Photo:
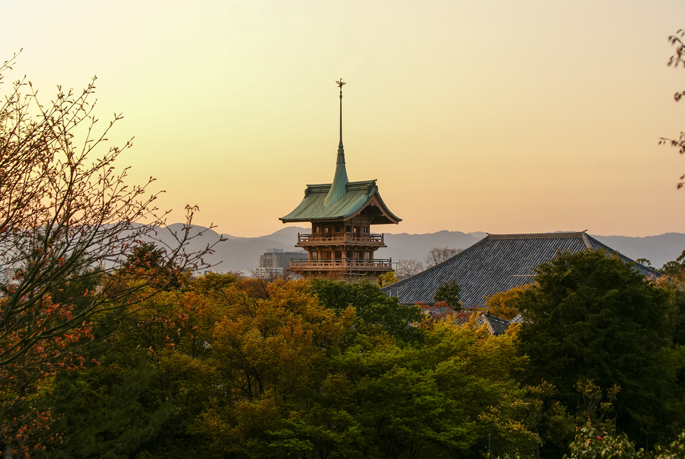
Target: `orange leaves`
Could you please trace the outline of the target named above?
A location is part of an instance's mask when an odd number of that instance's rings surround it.
[[[282,398],[307,388],[307,381],[313,376],[312,368],[317,368],[330,350],[339,347],[346,328],[354,319],[354,310],[346,311],[338,317],[334,311],[318,304],[317,298],[312,296],[307,281],[277,282],[270,284],[263,290],[257,289],[247,290],[244,283],[236,285],[234,292],[225,292],[227,297],[235,299],[237,303],[227,309],[224,317],[214,328],[213,352],[218,361],[224,362],[218,371],[223,372],[236,396],[250,399],[262,399],[270,391]],[[257,296],[251,297],[248,292]]]
[[[500,292],[486,298],[486,304],[488,307],[491,314],[508,320],[511,320],[520,313],[518,303],[522,297],[524,291],[530,287],[528,286],[521,286],[519,287],[515,287],[505,292]]]

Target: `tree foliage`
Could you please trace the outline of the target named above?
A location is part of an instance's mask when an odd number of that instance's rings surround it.
[[[567,459],[592,459],[599,458],[636,459],[640,458],[649,459],[673,459],[685,457],[685,432],[681,433],[676,439],[663,445],[656,445],[653,451],[647,451],[643,448],[637,448],[635,443],[631,441],[625,433],[616,434],[594,426],[590,421],[578,428],[578,432],[574,440],[569,447],[571,453],[563,457]]]
[[[621,260],[602,251],[590,251],[574,254],[561,252],[553,262],[540,265],[537,270],[537,284],[524,291],[519,303],[524,319],[520,337],[520,353],[530,358],[525,379],[533,384],[545,379],[558,388],[560,402],[573,410],[576,399],[574,386],[578,380],[592,380],[600,387],[608,388],[616,384],[621,388],[616,400],[616,426],[638,439],[654,438],[665,431],[664,420],[679,423],[683,421],[677,413],[679,405],[671,403],[680,397],[681,391],[677,385],[677,375],[683,364],[680,348],[672,348],[672,325],[669,320],[673,312],[667,293]]]
[[[365,281],[351,284],[340,281],[336,282],[325,280],[313,280],[312,285],[312,290],[321,304],[339,313],[345,312],[350,305],[355,311],[359,330],[363,331],[370,328],[383,330],[402,341],[413,341],[420,340],[424,333],[420,328],[414,326],[423,320],[424,316],[420,308],[414,305],[402,305],[397,298],[386,296],[377,286]]]
[[[518,286],[504,292],[499,292],[486,298],[486,305],[490,313],[493,315],[504,319],[511,320],[521,312],[519,302],[527,286]]]
[[[433,299],[435,303],[444,302],[449,306],[457,311],[462,310],[463,308],[460,301],[460,294],[461,290],[455,281],[447,281],[437,288]]]
[[[665,263],[661,269],[663,273],[681,282],[685,282],[685,251],[683,251],[674,261],[670,261]]]
[[[58,369],[80,367],[84,360],[77,346],[93,338],[93,316],[106,310],[119,308],[123,302],[135,302],[142,291],[157,275],[153,272],[144,273],[117,269],[141,240],[152,240],[164,217],[153,204],[159,195],[148,190],[152,179],[142,185],[131,185],[126,181],[127,170],[114,167],[120,155],[132,145],[130,140],[120,147],[105,145],[110,132],[119,115],[102,128],[94,115],[94,80],[81,92],[59,89],[50,103],[40,99],[37,91],[25,78],[12,84],[0,106],[0,261],[3,269],[0,284],[0,396],[4,402],[0,411],[0,437],[20,449],[31,432],[52,422],[48,412],[41,413],[34,409],[37,397],[43,392]],[[190,221],[177,237],[179,245],[170,249],[165,257],[178,271],[197,262],[201,254],[186,254],[183,245],[189,238]],[[0,83],[13,64],[12,59],[0,66]],[[189,219],[195,209],[189,208]]]
[[[378,276],[376,282],[379,287],[383,288],[383,287],[391,285],[399,281],[398,280],[398,279],[393,271],[389,271],[387,272],[382,274]]]
[[[403,342],[403,333],[394,334],[385,327],[365,324],[356,315],[378,288],[370,284],[354,291],[332,282],[318,281],[318,294],[309,281],[272,282],[213,275],[186,280],[182,289],[164,292],[151,297],[125,319],[94,327],[104,337],[87,349],[99,364],[88,364],[78,372],[59,372],[49,401],[58,419],[53,427],[64,434],[62,443],[37,453],[35,457],[125,457],[170,458],[178,456],[252,458],[416,457],[420,458],[477,457],[490,444],[493,452],[508,449],[531,451],[539,438],[530,428],[527,411],[509,408],[526,402],[512,375],[523,367],[526,358],[516,356],[516,331],[495,338],[475,322],[461,326],[426,319],[417,324],[424,338],[420,341]],[[488,438],[493,423],[484,416],[494,408],[506,414],[500,421],[498,435]],[[338,293],[336,309],[322,304],[321,297]],[[352,293],[361,301],[346,304],[340,297]]]
[[[685,43],[683,39],[685,36],[685,30],[681,29],[674,34],[668,37],[669,43],[675,47],[675,52],[669,59],[667,65],[674,68],[685,67]],[[677,148],[680,154],[685,154],[685,132],[681,132],[678,138],[667,138],[663,137],[659,139],[659,144],[669,145]],[[685,91],[677,91],[674,95],[674,101],[679,102],[684,95],[685,97]],[[685,184],[682,180],[685,179],[685,174],[680,177],[681,182],[676,185],[678,189],[682,188]]]

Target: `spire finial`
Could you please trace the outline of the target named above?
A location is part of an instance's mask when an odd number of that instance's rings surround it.
[[[342,87],[346,84],[341,77],[340,80],[337,80],[336,83],[340,89],[340,131],[339,150],[338,155],[341,156],[344,163],[344,153],[342,137],[342,97],[343,99],[342,91]]]

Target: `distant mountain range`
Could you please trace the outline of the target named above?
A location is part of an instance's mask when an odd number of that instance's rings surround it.
[[[216,272],[239,271],[246,272],[257,267],[260,255],[273,248],[289,251],[301,250],[294,247],[298,233],[308,233],[311,229],[299,227],[287,227],[269,235],[251,238],[222,235],[227,240],[215,245],[215,253],[205,257],[205,261],[215,266],[211,270]],[[441,231],[427,234],[385,233],[386,248],[378,250],[379,258],[391,258],[395,261],[412,259],[423,261],[432,247],[448,247],[466,249],[487,235],[483,232],[466,233],[455,231]],[[685,249],[685,233],[666,233],[658,236],[639,237],[591,235],[603,243],[632,259],[645,258],[651,261],[652,265],[658,268],[668,261],[675,260]],[[201,227],[193,227],[193,234],[205,230],[203,236],[192,240],[188,247],[189,251],[196,251],[216,241],[222,236],[218,232]],[[173,238],[162,230],[158,236],[164,241],[171,244]],[[172,231],[178,231],[183,227],[180,223],[169,226]]]

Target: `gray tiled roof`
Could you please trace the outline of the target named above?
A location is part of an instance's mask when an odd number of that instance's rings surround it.
[[[455,281],[461,289],[461,299],[465,309],[485,308],[485,297],[518,286],[533,283],[535,278],[534,270],[539,264],[553,260],[559,252],[569,251],[574,253],[590,249],[603,249],[611,253],[615,251],[583,232],[569,233],[522,234],[508,235],[489,235],[477,243],[444,262],[418,274],[382,289],[389,296],[398,297],[402,304],[432,303],[436,290],[447,281]],[[659,272],[637,264],[636,269],[648,276],[658,276]],[[633,261],[628,258],[619,254],[626,261]]]
[[[504,334],[507,330],[512,322],[508,320],[494,316],[488,313],[483,313],[479,318],[479,323],[486,323],[489,330],[491,334],[496,336]]]

